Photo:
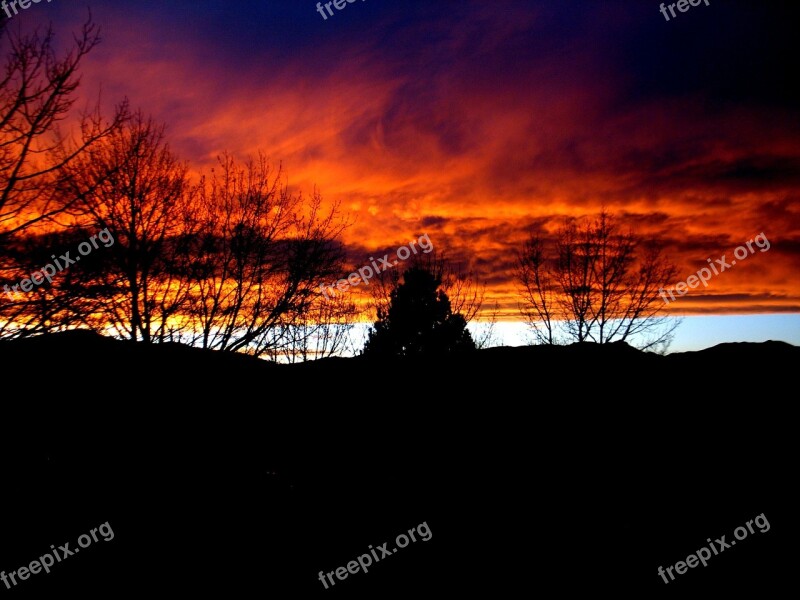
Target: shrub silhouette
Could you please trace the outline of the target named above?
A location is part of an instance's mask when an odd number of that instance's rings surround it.
[[[391,356],[436,355],[475,350],[475,344],[466,326],[466,320],[461,314],[453,313],[450,301],[446,293],[439,289],[442,280],[426,268],[415,266],[405,270],[403,281],[392,291],[388,308],[378,310],[378,319],[371,330],[363,352],[364,356]]]

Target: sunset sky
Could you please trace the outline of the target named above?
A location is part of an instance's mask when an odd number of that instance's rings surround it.
[[[338,201],[353,223],[344,236],[354,266],[427,233],[437,250],[466,265],[488,286],[487,305],[499,304],[503,319],[517,319],[517,297],[513,275],[515,254],[532,226],[554,229],[565,215],[593,214],[604,206],[645,237],[663,239],[682,281],[707,264],[761,233],[771,242],[768,252],[758,251],[669,306],[674,314],[687,315],[671,350],[693,349],[721,341],[781,339],[800,345],[800,100],[795,81],[799,68],[795,50],[798,9],[789,2],[746,2],[711,0],[666,21],[655,0],[551,1],[433,1],[356,0],[324,20],[311,0],[81,0],[55,0],[20,11],[8,24],[26,30],[52,21],[61,40],[80,25],[90,7],[104,40],[85,62],[82,92],[88,100],[101,91],[107,105],[127,96],[133,105],[167,124],[171,147],[196,170],[207,169],[225,149],[242,157],[262,151],[285,168],[291,188],[308,193],[316,186],[327,200]],[[506,343],[513,343],[521,327],[505,324]]]

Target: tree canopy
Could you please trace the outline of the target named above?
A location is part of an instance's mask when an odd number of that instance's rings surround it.
[[[475,350],[475,344],[466,326],[467,322],[463,315],[453,312],[450,300],[445,292],[440,289],[442,279],[430,270],[420,266],[413,266],[404,271],[403,280],[391,293],[389,306],[378,310],[378,319],[371,330],[364,349],[364,356],[406,356],[443,354]]]

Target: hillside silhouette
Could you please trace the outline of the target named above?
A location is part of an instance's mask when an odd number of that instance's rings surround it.
[[[697,548],[706,537],[722,535],[763,511],[773,529],[693,575],[693,584],[710,589],[771,585],[788,570],[786,546],[795,493],[791,475],[788,392],[800,349],[780,342],[724,344],[702,351],[661,356],[642,353],[624,344],[489,349],[440,360],[341,358],[281,366],[245,356],[168,344],[150,346],[73,332],[0,343],[0,358],[11,385],[4,390],[3,457],[18,476],[3,483],[5,509],[18,516],[4,534],[2,567],[8,571],[107,519],[116,533],[114,541],[93,547],[85,569],[79,559],[13,590],[21,594],[80,589],[91,597],[157,588],[181,593],[266,591],[354,596],[394,593],[515,590],[531,578],[553,586],[578,569],[584,574],[568,588],[679,593],[680,585],[659,587],[653,563],[671,565]],[[381,566],[325,591],[316,578],[425,520],[434,534],[427,544],[414,544]]]

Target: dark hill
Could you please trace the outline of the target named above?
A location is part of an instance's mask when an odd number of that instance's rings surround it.
[[[499,598],[523,590],[609,590],[625,597],[750,588],[768,592],[790,571],[795,519],[796,422],[791,404],[800,348],[777,342],[720,345],[704,351],[663,356],[644,354],[625,345],[499,348],[443,359],[372,361],[356,357],[285,366],[177,345],[145,346],[74,332],[0,343],[5,386],[2,395],[3,466],[0,491],[4,512],[0,570],[11,571],[108,520],[116,539],[95,544],[78,556],[3,593],[47,597],[73,591],[87,598],[174,592],[182,597],[203,593],[237,597],[271,593],[288,598],[322,595],[343,597],[446,596],[485,591]],[[664,586],[655,569],[673,565],[711,538],[727,534],[763,512],[773,528]],[[325,590],[316,575],[347,563],[424,521],[431,528],[432,541],[414,543],[382,562]]]

